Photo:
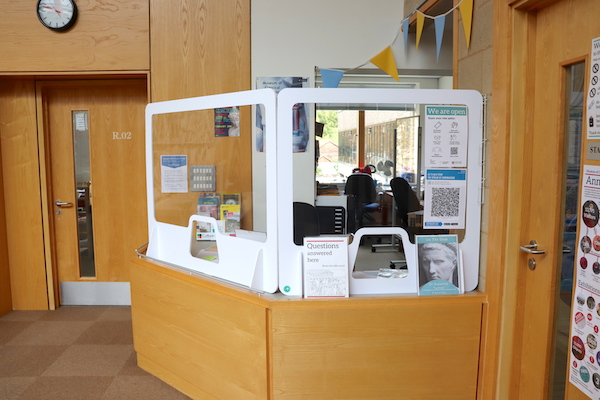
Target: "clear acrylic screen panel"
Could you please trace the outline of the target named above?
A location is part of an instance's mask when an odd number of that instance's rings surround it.
[[[422,235],[446,233],[458,234],[461,240],[464,236],[464,229],[446,230],[424,230],[415,217],[406,215],[406,211],[413,213],[423,209],[423,160],[420,151],[421,147],[420,126],[420,106],[415,104],[315,104],[315,138],[317,194],[329,196],[343,195],[350,196],[347,203],[345,233],[353,233],[362,227],[401,227],[407,230],[412,244],[416,234]],[[405,278],[408,274],[406,258],[400,237],[393,235],[366,235],[362,237],[353,272],[353,277],[371,279],[374,275],[379,278],[391,276]],[[392,178],[403,178],[413,191],[411,199],[400,199],[395,196],[391,183]],[[369,174],[374,188],[371,197],[360,198],[364,188],[352,183],[356,172]],[[341,233],[342,229],[331,226],[329,218],[325,221],[319,220],[319,229],[328,234]],[[327,217],[327,213],[317,202],[318,215]]]
[[[340,89],[285,89],[278,96],[278,130],[279,174],[290,177],[292,182],[286,186],[281,177],[279,181],[286,189],[280,191],[280,206],[284,213],[279,215],[280,263],[288,263],[280,272],[280,288],[294,294],[294,285],[301,267],[291,267],[292,256],[300,252],[302,237],[337,234],[354,235],[354,241],[361,237],[360,256],[351,254],[354,270],[371,269],[376,264],[385,269],[403,269],[406,265],[403,259],[402,247],[407,247],[410,255],[414,252],[416,235],[456,234],[462,246],[462,255],[466,269],[464,290],[473,290],[477,285],[481,190],[481,94],[471,91],[447,90]],[[425,174],[427,165],[423,150],[424,122],[434,118],[425,114],[432,107],[437,107],[440,113],[460,111],[458,139],[461,143],[458,150],[463,155],[459,165],[445,164],[443,169],[463,178],[453,178],[459,187],[462,214],[456,218],[461,224],[440,222],[439,229],[422,228],[423,216],[416,213],[410,216],[398,210],[391,186],[392,179],[397,178],[406,182],[420,209],[427,207]],[[306,152],[298,152],[294,145],[297,124],[295,120],[299,103],[309,112],[308,127],[310,134]],[[358,200],[358,194],[349,193],[347,182],[356,170],[363,173],[368,165],[372,184],[363,186],[376,194],[367,199]],[[345,225],[340,231],[331,225],[329,217],[323,225],[323,202],[334,203],[336,197],[340,197],[333,208],[346,208]],[[316,227],[304,213],[296,214],[297,203],[303,203],[316,207],[313,218],[318,221]],[[340,124],[342,114],[348,114],[353,126]],[[405,238],[395,232],[402,226],[410,233]],[[438,179],[430,181],[430,189],[439,184]],[[357,196],[353,199],[344,199],[348,194]],[[348,133],[347,138],[341,137],[344,132]],[[371,229],[380,229],[378,234]],[[374,262],[373,257],[382,258]],[[362,252],[364,246],[368,254]]]
[[[158,222],[187,227],[191,214],[213,218],[214,222],[195,222],[189,238],[191,255],[216,263],[220,262],[214,234],[215,230],[234,237],[239,230],[256,231],[257,225],[266,236],[265,209],[254,209],[257,198],[265,205],[266,189],[265,176],[253,177],[253,164],[257,163],[264,167],[261,155],[266,149],[256,150],[256,129],[252,122],[252,113],[258,106],[231,106],[225,107],[153,115],[153,184],[155,217]]]
[[[398,215],[390,183],[393,178],[400,177],[407,181],[422,207],[424,198],[425,170],[422,146],[422,135],[421,124],[423,104],[368,104],[318,103],[305,105],[307,109],[314,109],[315,127],[315,181],[317,195],[354,195],[345,191],[348,178],[356,172],[366,172],[370,175],[375,187],[375,197],[363,200],[378,204],[360,215],[356,221],[348,221],[347,232],[352,233],[360,227],[375,226],[403,226],[409,228],[411,239],[414,243],[414,234],[420,222],[414,217]],[[307,169],[301,158],[294,155],[294,199],[301,198],[307,191],[295,182],[303,177],[298,171]],[[464,236],[464,229],[442,230],[433,230],[420,231],[419,234],[455,233],[462,240]],[[417,211],[414,203],[409,212]],[[376,246],[382,240],[376,240]]]
[[[187,227],[189,216],[198,212],[199,198],[228,194],[239,194],[243,213],[240,223],[247,229],[252,229],[252,140],[251,107],[246,106],[153,115],[153,152],[155,216],[158,221]]]
[[[276,98],[273,91],[265,89],[221,94],[151,103],[146,108],[146,160],[149,240],[144,256],[162,263],[252,289],[272,293],[277,290],[277,211],[278,197],[276,175]],[[254,124],[253,116],[256,109],[263,110],[260,124]],[[259,150],[257,137],[263,143]]]

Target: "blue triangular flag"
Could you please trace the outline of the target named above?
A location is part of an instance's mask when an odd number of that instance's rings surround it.
[[[435,29],[436,39],[436,52],[437,50],[436,63],[439,59],[439,56],[442,42],[445,24],[445,19],[446,15],[441,15],[439,16],[434,18]]]
[[[321,74],[324,88],[337,88],[344,74],[344,71],[331,69],[320,69]]]
[[[408,46],[408,38],[409,24],[409,20],[407,17],[406,19],[402,21],[402,28],[403,32],[404,42],[405,55],[407,54]]]

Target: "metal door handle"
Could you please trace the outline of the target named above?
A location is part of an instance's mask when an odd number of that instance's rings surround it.
[[[70,202],[63,202],[59,200],[56,200],[55,205],[61,207],[71,207],[73,204]]]
[[[520,249],[530,254],[545,254],[545,250],[538,250],[537,247],[538,245],[535,240],[531,240],[529,244],[520,246]]]
[[[572,251],[570,247],[566,246],[563,245],[563,253],[571,253],[571,251]]]

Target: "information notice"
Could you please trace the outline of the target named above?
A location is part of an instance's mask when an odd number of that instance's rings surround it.
[[[574,297],[571,314],[570,357],[568,365],[569,375],[569,381],[589,397],[593,399],[600,399],[600,348],[598,348],[598,341],[600,330],[600,236],[599,215],[600,193],[600,166],[584,165],[584,172],[581,184],[581,207],[579,217],[579,235],[576,242],[577,246],[577,253],[575,261],[576,272],[575,276]]]
[[[587,139],[600,139],[600,38],[596,38],[592,40],[589,88],[587,94]]]
[[[466,183],[467,169],[427,169],[426,174],[425,197],[423,224],[424,229],[461,229],[465,228],[466,200],[467,195],[466,188]]]
[[[327,297],[349,297],[348,242],[348,237],[324,237],[304,238],[303,264],[304,274],[304,298]]]
[[[435,168],[466,167],[467,163],[467,153],[468,127],[467,108],[463,106],[426,106],[425,135],[425,168]]]
[[[161,193],[188,193],[187,155],[161,155]]]

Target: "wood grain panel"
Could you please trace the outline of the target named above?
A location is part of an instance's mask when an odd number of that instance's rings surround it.
[[[209,1],[205,0],[182,0],[174,3],[170,0],[156,0],[151,2],[151,41],[152,45],[151,82],[152,102],[238,91],[251,89],[250,74],[250,0]],[[164,194],[160,193],[159,155],[188,155],[189,165],[216,165],[217,193],[242,193],[242,228],[252,230],[252,224],[251,111],[247,108],[240,111],[241,136],[236,138],[214,138],[214,117],[210,112],[205,115],[161,116],[155,120],[155,188],[157,220],[187,226],[190,215],[195,214],[198,194],[194,192],[183,194]]]
[[[9,257],[13,308],[17,310],[28,310],[47,309],[48,305],[41,210],[37,131],[36,122],[35,86],[33,80],[0,80],[0,145],[2,153],[2,170],[4,181],[6,216],[6,228],[9,233],[8,238]]]
[[[65,71],[74,71],[149,70],[149,2],[145,0],[77,0],[79,19],[69,31],[58,33],[43,27],[37,18],[35,10],[36,2],[0,0],[0,8],[3,12],[4,20],[0,27],[0,37],[6,38],[0,41],[0,72]]]
[[[75,203],[75,184],[72,178],[73,169],[72,110],[87,110],[89,114],[91,184],[96,274],[97,281],[128,281],[128,262],[135,249],[147,241],[147,229],[144,140],[144,107],[147,102],[146,80],[115,80],[111,81],[52,81],[41,84],[48,107],[49,123],[49,157],[51,161],[51,179],[54,193],[52,198]],[[73,215],[75,208],[67,208],[59,215],[53,214],[56,230],[55,235],[63,240],[56,245],[57,261],[60,281],[79,281],[76,221]],[[64,239],[69,237],[75,238],[72,242]]]
[[[266,313],[264,307],[241,299],[206,289],[199,278],[190,277],[183,274],[174,275],[163,269],[158,269],[143,263],[134,263],[131,272],[132,308],[135,347],[137,352],[152,363],[158,365],[165,375],[159,377],[168,382],[184,381],[195,387],[198,392],[204,394],[198,398],[242,399],[267,399],[267,388]]]
[[[559,274],[561,239],[558,235],[560,200],[556,198],[564,190],[560,185],[563,171],[562,104],[564,96],[564,65],[590,56],[591,39],[600,35],[595,19],[598,3],[594,1],[534,1],[494,2],[494,98],[492,146],[492,171],[489,242],[496,244],[488,248],[488,282],[497,282],[486,290],[490,297],[490,314],[481,398],[497,398],[526,399],[547,397],[555,297],[559,293],[556,285]],[[538,264],[534,272],[527,270],[527,256],[519,250],[519,245],[532,239],[542,243],[548,254],[537,258]],[[543,7],[548,8],[530,13],[524,11]],[[508,7],[509,2],[521,11]],[[569,23],[565,23],[565,15],[569,15]]]
[[[10,274],[8,254],[7,236],[4,194],[4,192],[0,190],[0,316],[4,315],[12,310],[12,300],[10,282]],[[2,171],[0,170],[0,188],[4,188]],[[0,154],[0,168],[2,164],[1,161],[1,151]]]
[[[146,80],[129,80],[127,81],[113,81],[110,87],[100,82],[101,88],[91,93],[94,97],[94,108],[90,114],[90,124],[93,137],[90,144],[92,178],[94,225],[94,240],[97,268],[97,280],[102,281],[129,281],[127,264],[134,250],[148,241],[147,226],[147,204],[145,175],[145,147],[144,108],[147,103]],[[114,132],[120,138],[115,140]]]
[[[140,366],[194,398],[235,399],[239,398],[282,399],[389,399],[393,398],[422,399],[476,399],[482,314],[487,297],[481,293],[461,296],[432,296],[428,298],[414,296],[311,300],[264,296],[178,271],[144,259],[134,259],[131,274],[134,341]]]
[[[418,399],[476,399],[482,304],[449,304],[400,306],[396,305],[360,306],[351,300],[344,308],[272,309],[273,383],[274,397],[278,399],[386,399],[395,398]]]
[[[250,107],[240,107],[241,133],[239,137],[215,137],[215,124],[214,111],[210,110],[158,115],[154,117],[153,125],[154,167],[154,193],[156,205],[156,217],[158,221],[187,226],[190,215],[196,213],[198,192],[180,193],[173,194],[161,192],[160,155],[188,155],[188,165],[214,165],[216,169],[216,193],[240,193],[242,197],[242,228],[252,230],[252,186],[251,163],[252,145],[250,123]]]
[[[150,4],[150,18],[152,51],[151,55],[152,93],[152,101],[160,101],[230,92],[250,89],[250,0],[225,0],[221,1],[199,0],[153,0]]]

